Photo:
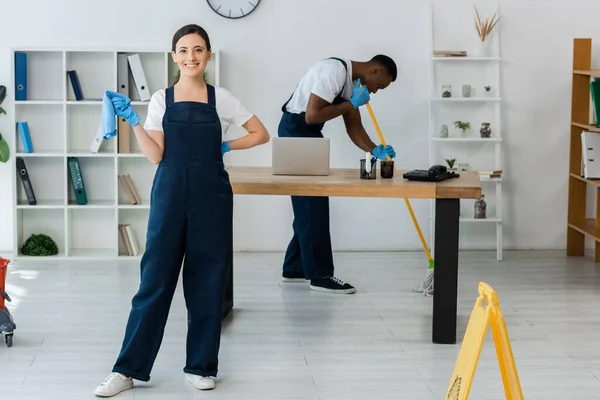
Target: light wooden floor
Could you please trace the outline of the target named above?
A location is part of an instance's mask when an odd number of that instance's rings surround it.
[[[460,346],[435,345],[430,342],[432,300],[411,291],[425,275],[426,264],[423,253],[336,253],[338,276],[358,287],[356,295],[333,295],[309,291],[307,284],[282,284],[279,279],[282,254],[261,254],[235,254],[235,313],[225,323],[221,352],[218,388],[211,392],[199,392],[184,381],[185,309],[180,285],[176,293],[163,344],[149,383],[136,383],[136,389],[121,394],[117,399],[282,399],[289,400],[368,399],[443,399]],[[93,398],[93,390],[109,373],[120,346],[132,296],[138,287],[139,273],[138,263],[12,263],[7,287],[15,302],[9,304],[18,325],[12,349],[0,345],[0,400],[59,399],[64,400]],[[459,307],[459,336],[463,333],[477,294],[477,282],[486,281],[498,291],[526,399],[600,399],[600,268],[589,258],[566,258],[563,252],[505,252],[505,262],[495,262],[495,253],[461,253]],[[471,399],[504,399],[503,391],[492,342],[485,343],[472,391]]]

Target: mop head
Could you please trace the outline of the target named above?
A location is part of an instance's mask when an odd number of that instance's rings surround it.
[[[434,264],[433,260],[429,260],[429,266],[427,270],[425,279],[423,281],[420,286],[412,290],[418,293],[422,293],[425,296],[433,296],[434,270]]]

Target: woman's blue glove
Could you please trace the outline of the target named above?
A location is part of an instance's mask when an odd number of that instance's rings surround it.
[[[392,146],[388,145],[387,144],[385,148],[381,144],[374,148],[372,152],[373,156],[381,160],[387,160],[388,154],[392,159],[395,158],[396,154]]]
[[[230,151],[230,146],[228,142],[224,141],[221,146],[222,155],[223,157],[225,153]]]
[[[370,99],[370,95],[368,90],[366,86],[361,87],[360,79],[358,79],[355,84],[352,95],[350,101],[353,105],[356,110],[360,106],[364,105],[368,103]]]
[[[130,126],[134,126],[140,123],[141,117],[137,114],[135,110],[131,105],[131,100],[126,96],[115,92],[107,91],[107,94],[113,105],[115,114],[127,120]]]

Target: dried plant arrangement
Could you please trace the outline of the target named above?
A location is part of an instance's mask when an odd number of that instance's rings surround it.
[[[500,18],[496,19],[497,12],[495,12],[491,18],[486,18],[484,22],[482,22],[478,11],[474,5],[475,11],[475,27],[479,37],[482,42],[487,38],[494,28],[498,22]]]

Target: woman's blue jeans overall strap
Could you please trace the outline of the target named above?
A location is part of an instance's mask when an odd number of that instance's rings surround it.
[[[228,175],[224,168],[221,150],[222,130],[216,108],[214,87],[208,85],[208,103],[182,101],[174,102],[173,86],[166,89],[166,110],[163,118],[164,140],[164,156],[157,169],[153,182],[145,252],[141,261],[141,284],[132,301],[132,306],[121,351],[112,371],[147,382],[161,344],[170,307],[183,262],[183,291],[188,312],[185,372],[203,376],[217,376],[223,302],[230,263],[233,214],[233,195]]]
[[[303,276],[307,279],[316,279],[333,276],[334,267],[330,231],[329,198],[322,196],[291,196],[292,205],[294,214],[293,229],[293,236],[287,248],[283,265],[283,276],[295,277]],[[278,137],[316,137],[323,138],[322,131],[325,123],[313,124],[307,124],[305,120],[305,113],[295,114],[289,112],[285,109],[291,98],[282,107],[283,114],[278,129]],[[345,101],[340,94],[334,99],[334,105]],[[334,58],[342,63],[347,70],[347,65],[342,59]]]

